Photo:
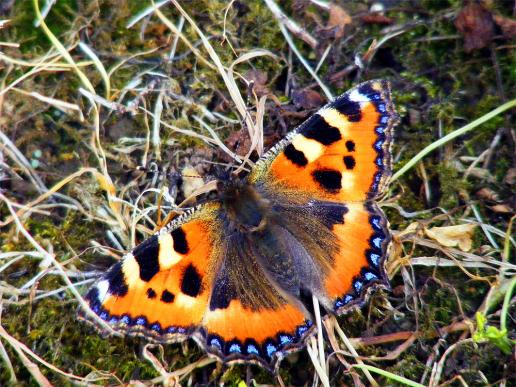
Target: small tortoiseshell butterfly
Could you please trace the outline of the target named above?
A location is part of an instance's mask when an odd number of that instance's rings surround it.
[[[367,293],[377,285],[389,286],[384,264],[390,239],[386,218],[374,201],[385,191],[391,172],[393,127],[399,121],[392,102],[388,81],[376,80],[360,84],[325,106],[265,154],[245,179],[220,183],[220,199],[198,206],[137,246],[92,287],[85,297],[91,310],[115,330],[127,334],[144,336],[152,341],[167,343],[192,338],[209,353],[226,362],[254,362],[274,371],[285,354],[301,349],[315,329],[310,296],[315,295],[327,314],[339,315],[353,306],[362,304]]]

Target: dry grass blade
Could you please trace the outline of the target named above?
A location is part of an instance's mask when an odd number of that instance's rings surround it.
[[[0,324],[0,337],[1,337],[8,342],[18,355],[21,361],[25,367],[30,373],[34,378],[39,385],[45,387],[53,387],[49,380],[45,377],[37,365],[34,363],[27,357],[22,349],[23,348],[30,352],[24,345],[16,340],[7,333],[4,328]]]
[[[2,342],[0,340],[0,357],[3,361],[4,362],[4,366],[7,370],[9,374],[9,376],[8,383],[13,384],[17,383],[18,382],[12,363],[6,350]]]
[[[312,336],[307,343],[307,351],[314,366],[316,373],[317,374],[313,376],[318,376],[321,382],[324,387],[330,387],[328,376],[326,372],[325,367],[322,367],[321,364],[318,353],[319,353],[318,346],[316,338]]]
[[[235,80],[225,69],[219,57],[202,31],[188,14],[184,10],[176,0],[170,0],[194,29],[202,41],[205,48],[216,67],[224,82],[236,108],[239,113],[241,118],[245,123],[251,138],[253,137],[253,133],[258,130],[248,112],[244,101],[241,95]]]
[[[80,108],[77,104],[68,103],[68,102],[53,98],[45,96],[37,92],[27,92],[21,89],[13,88],[13,90],[21,94],[35,98],[56,108],[68,114],[72,112],[76,112],[78,114],[80,122],[84,121],[84,117]]]
[[[24,344],[12,337],[4,328],[1,323],[1,317],[0,319],[0,337],[4,339],[15,350],[23,364],[38,383],[39,385],[51,387],[53,386],[47,378],[42,373],[38,366],[27,357],[27,355],[34,359],[41,364],[55,372],[75,381],[83,381],[86,379],[63,371],[49,363],[37,355]],[[1,309],[2,305],[0,302],[0,318],[1,316]]]
[[[280,29],[282,32],[290,47],[295,54],[306,69],[315,80],[319,86],[325,94],[328,100],[333,100],[333,95],[330,90],[323,82],[313,69],[311,67],[305,59],[297,48],[290,35],[284,26],[280,23]]]
[[[514,154],[513,111],[516,101],[507,65],[510,61],[508,27],[513,8],[501,3],[484,9],[485,21],[505,26],[485,50],[467,54],[460,43],[464,35],[453,32],[455,16],[470,5],[457,3],[423,8],[409,4],[399,8],[362,0],[339,5],[323,0],[294,1],[289,9],[280,1],[187,2],[164,0],[137,5],[124,2],[110,8],[94,1],[72,6],[67,2],[34,0],[30,2],[5,1],[0,5],[2,37],[0,59],[4,71],[0,77],[0,304],[4,310],[0,327],[0,384],[153,385],[242,384],[369,385],[463,385],[507,383],[513,354],[505,355],[512,336],[509,313],[514,304],[516,266],[510,256],[516,245],[511,196],[516,177],[516,169],[510,163]],[[104,339],[73,319],[78,305],[88,312],[83,295],[110,263],[118,262],[126,251],[177,217],[216,195],[217,183],[209,180],[222,168],[236,173],[252,171],[254,158],[311,114],[332,93],[373,77],[391,81],[394,102],[403,124],[393,147],[393,162],[400,167],[393,177],[394,185],[381,203],[393,229],[392,253],[386,264],[393,289],[372,296],[366,307],[337,318],[322,316],[315,298],[313,320],[319,331],[308,341],[307,352],[289,355],[281,363],[280,376],[269,375],[254,366],[223,366],[200,351],[180,351],[177,345],[135,346],[135,340]],[[311,92],[311,99],[297,92]],[[487,336],[497,330],[497,338]]]
[[[338,335],[344,344],[348,351],[352,354],[359,365],[364,364],[353,345],[347,337],[336,320],[332,320],[332,324],[331,325],[333,329],[335,329]],[[367,369],[362,369],[366,377],[371,385],[376,386],[378,385],[374,378],[372,376]]]
[[[307,32],[306,30],[299,26],[296,22],[289,18],[273,0],[265,0],[265,2],[273,14],[275,18],[277,18],[279,22],[287,28],[296,36],[301,39],[306,43],[313,49],[315,49],[318,43],[316,39]]]
[[[105,97],[108,101],[111,96],[111,90],[110,79],[108,74],[104,66],[100,60],[94,52],[84,43],[80,42],[79,46],[84,52],[87,56],[91,58],[93,63],[101,75],[104,83],[105,89]]]
[[[85,301],[79,293],[74,284],[70,280],[63,268],[53,255],[49,253],[38,244],[21,223],[19,218],[14,211],[10,200],[0,193],[0,198],[6,205],[13,218],[18,230],[30,243],[38,252],[45,256],[45,257],[57,270],[63,280],[74,295],[76,299],[87,314],[89,316],[97,321],[102,328],[106,329],[106,331],[116,335],[120,335],[118,333],[114,332],[112,328],[91,311]]]
[[[83,84],[89,91],[93,93],[95,92],[93,86],[88,78],[79,68],[71,56],[66,49],[50,30],[46,24],[41,13],[40,12],[39,7],[38,0],[33,0],[35,10],[38,21],[41,27],[44,31],[49,39],[59,52],[62,56],[72,67],[80,79]]]

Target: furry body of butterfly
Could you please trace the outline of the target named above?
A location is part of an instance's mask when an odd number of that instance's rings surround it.
[[[374,201],[386,190],[391,171],[391,149],[393,128],[398,121],[387,81],[377,80],[360,84],[322,108],[264,155],[245,178],[221,183],[219,199],[201,205],[180,217],[132,250],[90,289],[86,297],[90,309],[116,330],[131,335],[140,335],[152,341],[167,343],[192,338],[210,354],[227,363],[253,362],[275,372],[285,354],[301,349],[315,330],[311,308],[312,295],[318,299],[326,314],[338,315],[363,304],[368,294],[376,287],[389,287],[384,266],[390,241],[386,217]]]

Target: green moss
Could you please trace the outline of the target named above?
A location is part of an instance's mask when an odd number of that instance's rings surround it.
[[[330,76],[353,63],[356,54],[364,54],[373,38],[379,41],[385,34],[384,26],[359,21],[370,2],[341,3],[355,17],[342,43],[326,37],[328,13],[312,4],[304,10],[298,2],[282,2],[283,10],[322,43],[316,52],[294,36],[297,47],[314,68],[326,46],[333,47],[318,74],[336,95],[362,79],[385,77],[392,80],[394,99],[403,122],[397,127],[394,154],[399,168],[427,145],[499,106],[503,102],[491,56],[495,54],[506,100],[513,98],[516,87],[516,60],[499,36],[492,44],[493,49],[465,53],[450,14],[459,10],[462,1],[424,1],[416,7],[408,1],[385,13],[398,25],[407,25],[407,30],[384,43],[372,62],[360,73],[354,72],[331,84]],[[141,84],[146,106],[151,111],[159,88],[186,96],[209,110],[238,119],[220,75],[197,59],[179,40],[175,62],[167,62],[172,36],[156,17],[149,17],[144,27],[125,28],[129,19],[151,3],[133,0],[114,5],[108,2],[85,4],[64,0],[55,3],[45,22],[64,44],[80,39],[95,51],[108,70],[125,59],[126,64],[111,76],[114,100],[129,82],[144,73]],[[114,373],[106,384],[150,379],[159,375],[140,354],[143,341],[135,339],[104,338],[75,319],[76,305],[69,291],[55,296],[20,305],[4,303],[2,323],[6,330],[46,360],[65,371],[83,376],[98,370]],[[424,336],[393,361],[380,366],[418,382],[424,373],[427,356],[435,342],[434,329],[460,320],[463,314],[471,317],[489,290],[489,284],[472,280],[458,269],[417,267],[414,272],[420,314],[416,317],[412,305],[403,303],[413,295],[383,294],[397,310],[397,319],[373,299],[371,307],[338,319],[348,337],[420,330]],[[239,56],[256,48],[268,49],[278,57],[256,58],[235,68],[241,75],[254,68],[268,74],[270,92],[282,102],[281,108],[271,102],[267,105],[266,132],[274,136],[299,122],[281,114],[294,109],[291,96],[284,93],[286,81],[290,90],[302,89],[315,82],[291,52],[275,20],[263,1],[233,2],[226,15],[228,1],[198,0],[182,4],[206,35],[224,64],[229,65]],[[490,186],[505,201],[513,192],[504,180],[513,163],[511,144],[503,138],[488,169],[494,180],[465,179],[457,164],[467,167],[470,162],[457,160],[457,156],[477,157],[489,147],[495,133],[510,126],[510,114],[498,116],[427,156],[423,162],[432,194],[430,204],[426,200],[421,171],[416,167],[392,185],[390,198],[410,213],[439,206],[449,212],[454,221],[462,221],[463,192],[473,200],[479,186]],[[71,115],[47,108],[44,104],[15,93],[7,93],[4,106],[13,113],[2,118],[2,124],[27,158],[40,150],[38,172],[49,187],[79,168],[99,165],[90,148],[92,128]],[[104,260],[89,249],[92,240],[105,244],[106,225],[85,220],[79,211],[58,209],[47,216],[33,213],[23,221],[26,228],[45,248],[50,245],[60,263],[81,254],[69,267],[88,268]],[[131,201],[151,185],[149,179],[134,177],[135,166],[141,161],[142,148],[120,152],[119,137],[144,137],[146,129],[143,117],[101,110],[101,142],[108,155],[108,167],[118,189]],[[8,49],[9,55],[33,61],[51,48],[47,37],[33,25],[32,1],[14,2],[12,22],[3,40],[21,43],[20,51]],[[495,348],[487,346],[459,346],[452,358],[468,384],[482,383],[477,377],[481,370],[492,384],[504,376],[504,358]],[[78,97],[79,81],[73,71],[43,74],[18,86],[82,106],[86,113],[88,102]],[[258,384],[274,384],[274,377],[257,367],[236,366],[229,369],[215,364],[193,372],[191,382],[200,384],[209,378],[235,386],[247,379],[248,368]],[[161,127],[161,140],[174,139],[174,146],[163,148],[163,168],[175,169],[185,160],[184,151],[208,147],[203,141]],[[180,128],[207,134],[191,116],[203,114],[199,106],[186,105],[170,96],[161,119]],[[305,352],[284,360],[279,373],[286,385],[311,383],[314,370]],[[179,369],[203,357],[203,351],[191,342],[164,346],[164,360],[169,369]],[[62,192],[82,201],[87,194],[96,199],[85,208],[95,214],[106,202],[104,194],[92,179],[84,177],[69,184]],[[22,286],[41,270],[40,261],[25,257],[1,274],[10,286]],[[29,251],[34,249],[11,225],[0,230],[3,251]],[[392,208],[385,209],[393,229],[403,230],[410,222],[429,220],[436,212],[407,219]],[[479,200],[476,204],[485,221],[505,231],[508,219],[494,214]],[[26,203],[39,195],[34,189],[14,186],[6,192],[18,203]],[[10,347],[6,347],[22,385],[36,384]],[[59,276],[46,275],[33,290],[51,290],[64,286]],[[81,68],[101,95],[104,87],[98,70],[93,66]],[[361,348],[362,355],[383,356],[395,347],[389,344]],[[332,362],[332,384],[351,384],[353,380]],[[210,60],[193,28],[185,22],[183,34]],[[222,139],[241,129],[241,124],[213,124]],[[69,385],[70,381],[42,366],[43,373],[56,385]],[[27,72],[27,68],[16,66],[5,78],[6,86]],[[156,83],[156,89],[143,91],[156,77],[156,72],[169,77],[171,83]],[[512,16],[512,9],[501,2],[490,4],[501,15]],[[172,6],[164,6],[161,11],[175,24],[180,18]],[[416,245],[412,256],[434,256],[436,251]],[[488,243],[480,230],[474,235],[474,248]],[[0,363],[0,386],[7,382],[6,367]],[[79,61],[86,58],[77,48],[70,53]],[[399,274],[393,280],[393,288],[405,284]],[[441,381],[452,378],[455,372],[447,368]],[[151,54],[130,58],[133,54],[156,48]],[[468,267],[474,275],[486,276],[486,271]],[[458,334],[445,337],[448,345],[456,342]],[[7,208],[0,206],[0,219],[8,217]],[[248,94],[245,84],[239,83],[244,100]],[[15,164],[14,172],[24,175]]]
[[[399,361],[395,365],[391,367],[387,367],[386,370],[397,375],[402,376],[411,380],[415,381],[419,381],[424,372],[426,368],[424,362],[422,362],[414,355],[407,355]],[[389,385],[399,385],[397,384],[393,384],[393,380],[389,380]]]

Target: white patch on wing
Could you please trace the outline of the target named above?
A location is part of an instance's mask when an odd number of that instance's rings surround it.
[[[351,190],[354,188],[355,182],[355,173],[350,171],[343,171],[342,173],[341,186],[343,190]]]
[[[182,259],[182,256],[174,250],[173,239],[169,232],[159,234],[159,260],[160,270],[164,270],[168,269],[174,265]]]
[[[340,130],[341,136],[345,138],[349,137],[349,126],[350,124],[346,116],[342,114],[334,108],[325,108],[317,113],[322,116],[327,123],[331,126]]]
[[[144,282],[140,278],[140,267],[133,254],[129,253],[124,259],[122,265],[122,271],[124,275],[126,281],[129,286],[135,286],[138,284]]]
[[[361,203],[347,203],[346,206],[348,208],[348,212],[344,215],[344,219],[345,223],[350,224],[354,222],[356,222],[356,218],[363,212],[363,204]]]
[[[349,100],[353,102],[357,102],[360,103],[361,106],[363,106],[363,104],[370,101],[370,97],[369,99],[366,95],[360,93],[358,90],[359,89],[354,89],[349,95]]]
[[[196,298],[195,297],[191,297],[182,293],[178,293],[176,297],[174,302],[175,306],[187,309],[191,309],[196,307],[198,306],[200,301]]]
[[[96,286],[98,291],[98,301],[103,302],[109,293],[109,281],[107,280],[103,280],[99,282],[98,282]]]
[[[324,150],[324,145],[317,141],[312,139],[309,139],[304,136],[300,134],[293,138],[292,144],[295,148],[297,150],[303,153],[306,158],[309,162],[312,162],[318,158],[323,154]]]

